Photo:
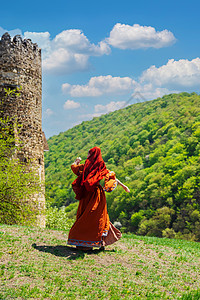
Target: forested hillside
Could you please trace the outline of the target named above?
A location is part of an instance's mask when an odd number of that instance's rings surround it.
[[[88,150],[94,146],[99,146],[108,169],[115,171],[118,178],[128,186],[132,191],[128,194],[120,187],[111,193],[107,193],[107,199],[109,214],[111,221],[120,221],[125,231],[131,231],[143,235],[148,235],[172,237],[182,237],[188,239],[200,240],[200,103],[200,96],[196,94],[180,93],[182,94],[171,94],[155,100],[131,105],[125,108],[80,124],[67,131],[52,137],[48,140],[50,151],[45,155],[46,175],[46,195],[49,203],[53,206],[68,206],[67,210],[73,210],[77,204],[68,205],[75,202],[74,194],[71,188],[71,184],[75,176],[71,171],[70,165],[78,155],[86,159]]]

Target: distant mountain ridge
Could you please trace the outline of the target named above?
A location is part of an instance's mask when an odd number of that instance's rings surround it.
[[[131,193],[127,194],[119,187],[113,192],[107,195],[109,214],[112,221],[119,221],[125,230],[132,231],[143,235],[170,236],[181,235],[185,238],[200,240],[200,169],[199,165],[200,159],[200,96],[195,93],[190,93],[184,93],[167,95],[157,99],[131,105],[127,107],[82,123],[56,136],[51,137],[48,141],[50,151],[45,155],[46,175],[46,195],[49,203],[54,206],[68,205],[75,202],[73,192],[71,188],[71,183],[75,177],[70,168],[71,164],[78,155],[86,159],[88,150],[94,146],[99,146],[108,169],[115,171],[118,178],[129,186]]]

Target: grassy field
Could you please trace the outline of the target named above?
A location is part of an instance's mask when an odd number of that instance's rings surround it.
[[[177,240],[141,237],[130,234],[124,234],[122,239],[117,243],[108,247],[103,251],[94,250],[87,253],[80,251],[66,245],[67,236],[66,232],[15,226],[0,225],[0,299],[50,299],[54,300],[69,299],[191,299],[200,299],[200,243]]]

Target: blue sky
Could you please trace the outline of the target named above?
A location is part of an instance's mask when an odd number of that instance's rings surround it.
[[[172,92],[188,91],[200,93],[200,20],[199,16],[200,6],[199,1],[156,1],[136,1],[108,1],[59,1],[53,2],[36,0],[32,2],[20,1],[1,2],[0,15],[0,36],[8,30],[12,36],[19,33],[24,37],[30,38],[42,48],[43,58],[43,129],[48,137],[68,129],[81,122],[125,106],[128,99],[132,96],[132,103],[137,102],[141,99],[150,100]]]

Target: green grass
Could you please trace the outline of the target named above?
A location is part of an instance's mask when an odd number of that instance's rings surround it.
[[[200,277],[200,243],[168,239],[163,239],[137,236],[130,234],[124,234],[122,239],[117,243],[106,248],[105,252],[96,250],[86,253],[67,246],[67,232],[17,226],[0,225],[0,299],[50,299],[54,300],[69,299],[110,299],[114,300],[123,299],[200,299],[200,291],[199,287]]]

